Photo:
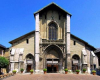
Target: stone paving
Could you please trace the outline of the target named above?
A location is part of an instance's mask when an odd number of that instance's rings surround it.
[[[57,73],[53,74],[31,74],[33,75],[27,74],[17,74],[13,76],[3,79],[4,80],[100,80],[100,76],[94,75],[96,76],[89,74],[88,75],[82,74],[64,74]]]

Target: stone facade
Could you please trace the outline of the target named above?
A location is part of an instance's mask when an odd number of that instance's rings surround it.
[[[54,3],[52,3],[50,4],[44,8],[35,13],[34,14],[35,19],[36,23],[35,28],[36,30],[26,34],[14,40],[10,41],[10,42],[12,45],[10,49],[9,48],[10,58],[10,71],[14,70],[15,69],[19,72],[21,68],[24,68],[26,70],[23,72],[29,72],[30,69],[34,69],[36,73],[43,72],[43,69],[46,68],[48,73],[55,72],[61,72],[64,68],[68,68],[69,70],[76,71],[74,70],[78,69],[82,70],[85,67],[90,74],[90,67],[92,64],[94,67],[94,62],[93,64],[89,61],[91,60],[92,62],[93,60],[92,56],[94,55],[93,52],[95,49],[94,47],[90,45],[86,42],[75,36],[70,33],[70,20],[71,14],[67,12]],[[97,65],[96,63],[95,65]],[[97,58],[96,59],[97,61]]]
[[[0,56],[4,56],[5,54],[6,47],[0,44]]]
[[[0,57],[4,57],[8,59],[9,61],[9,55],[10,57],[9,53],[9,49],[8,49],[4,46],[0,44]],[[4,73],[10,72],[9,71],[9,65],[5,68],[1,68],[1,72]]]
[[[10,64],[11,68],[10,66],[11,71],[15,69],[18,71],[20,71],[21,68],[24,68],[26,71],[27,65],[26,61],[26,57],[28,54],[32,54],[33,58],[35,56],[34,53],[34,44],[35,46],[34,41],[35,40],[34,37],[35,35],[33,31],[30,35],[27,35],[21,39],[13,43],[11,47],[9,53],[10,51]],[[15,51],[14,50],[14,55],[11,54],[11,50],[14,49]],[[19,54],[22,52],[19,50],[24,49],[22,54]],[[27,42],[27,40],[28,40],[28,41]]]

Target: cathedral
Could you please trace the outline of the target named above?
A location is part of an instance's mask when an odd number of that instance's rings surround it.
[[[91,69],[95,69],[98,68],[98,59],[94,52],[96,49],[85,41],[81,39],[70,33],[70,19],[72,15],[68,12],[63,9],[56,4],[54,3],[52,3],[34,13],[35,23],[35,30],[17,38],[9,42],[12,45],[9,50],[10,54],[10,71],[15,70],[17,70],[17,72],[20,72],[20,69],[23,68],[25,73],[29,72],[32,68],[36,73],[42,73],[44,68],[48,69],[47,70],[47,73],[60,73],[66,68],[71,71],[73,72],[78,69],[82,71],[83,68],[86,68],[88,73],[92,72],[91,71]]]

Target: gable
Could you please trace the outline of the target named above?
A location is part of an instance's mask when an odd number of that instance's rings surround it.
[[[46,6],[38,11],[34,13],[34,17],[37,13],[41,13],[40,14],[48,10],[56,10],[63,13],[64,15],[69,14],[71,17],[72,15],[71,14],[60,7],[56,4],[54,3],[50,3],[50,4]]]
[[[35,34],[35,31],[31,31],[33,32],[30,32],[17,38],[9,42],[11,44],[18,41],[19,40],[20,40],[27,37],[28,36],[32,34]]]
[[[83,44],[85,44],[85,46],[89,47],[94,50],[96,50],[96,48],[91,45],[87,42],[83,40],[72,34],[71,33],[71,38],[75,39],[82,43]]]

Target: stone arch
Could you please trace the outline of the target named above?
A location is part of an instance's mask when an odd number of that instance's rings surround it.
[[[75,58],[79,60],[80,60],[80,58],[78,54],[74,54],[72,57],[72,59]]]
[[[29,53],[28,53],[25,58],[26,58],[26,72],[30,72],[31,69],[35,69],[35,60],[33,54]]]
[[[60,48],[55,45],[50,45],[47,47],[46,48],[44,52],[44,59],[43,57],[44,61],[44,68],[46,68],[50,69],[50,67],[48,67],[48,65],[51,66],[52,69],[52,65],[54,67],[55,66],[56,67],[55,70],[56,72],[62,69],[63,61],[63,54]],[[50,62],[50,63],[49,64],[49,62]],[[49,71],[48,70],[48,72],[49,72]],[[51,70],[51,72],[52,72],[52,71]]]
[[[78,69],[80,69],[80,60],[81,60],[78,54],[74,54],[72,57],[72,71],[74,72]]]
[[[33,54],[29,53],[26,55],[26,59],[27,58],[31,57],[33,60],[34,58]]]
[[[55,44],[54,46],[58,47],[61,51],[62,55],[63,54],[63,50],[57,45]],[[44,53],[48,47],[53,46],[53,44],[49,45],[44,49]]]
[[[58,25],[56,21],[52,21],[48,23],[48,26],[53,23],[55,24],[58,29]]]

